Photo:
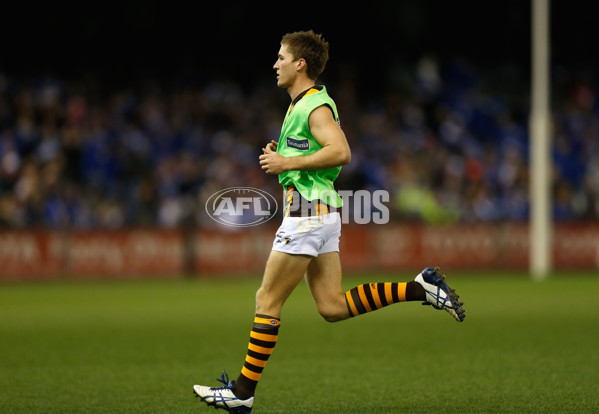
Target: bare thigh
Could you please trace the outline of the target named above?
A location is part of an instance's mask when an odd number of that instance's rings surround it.
[[[272,250],[267,261],[263,278],[262,283],[256,295],[256,313],[268,315],[272,317],[280,318],[281,312],[281,308],[291,293],[302,279],[310,262],[314,258],[307,255],[294,255]]]

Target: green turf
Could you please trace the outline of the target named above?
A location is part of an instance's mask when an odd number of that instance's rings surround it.
[[[523,276],[449,276],[449,280],[464,299],[468,318],[460,325],[447,314],[416,303],[402,303],[337,324],[328,324],[317,314],[305,284],[300,285],[284,308],[278,344],[259,386],[254,413],[358,413],[599,413],[599,277],[569,274],[538,283]],[[253,299],[259,278],[235,280],[188,280],[174,281],[0,284],[0,413],[201,413],[215,412],[192,396],[192,384],[217,385],[215,379],[225,367],[233,378],[237,375],[245,355],[253,313]],[[348,289],[361,282],[394,280],[390,275],[360,275],[345,278],[344,287]],[[396,279],[409,280],[407,274]]]

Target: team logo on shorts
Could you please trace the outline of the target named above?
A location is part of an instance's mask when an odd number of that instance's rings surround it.
[[[275,243],[279,243],[288,244],[291,240],[291,238],[289,237],[284,237],[285,231],[281,230],[275,236]]]

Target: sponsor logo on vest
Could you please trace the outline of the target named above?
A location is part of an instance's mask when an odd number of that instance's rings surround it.
[[[308,139],[302,139],[298,140],[290,137],[287,137],[287,146],[293,148],[304,151],[309,150],[309,143]]]

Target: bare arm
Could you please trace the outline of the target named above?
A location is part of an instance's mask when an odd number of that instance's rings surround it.
[[[260,165],[265,172],[271,174],[279,174],[287,171],[296,170],[317,170],[331,168],[348,164],[351,160],[351,152],[344,133],[332,116],[331,111],[328,107],[321,106],[312,111],[309,117],[309,124],[310,130],[315,139],[324,147],[310,155],[294,157],[285,157],[275,152],[276,146],[271,142],[263,149],[263,153],[260,157]]]

